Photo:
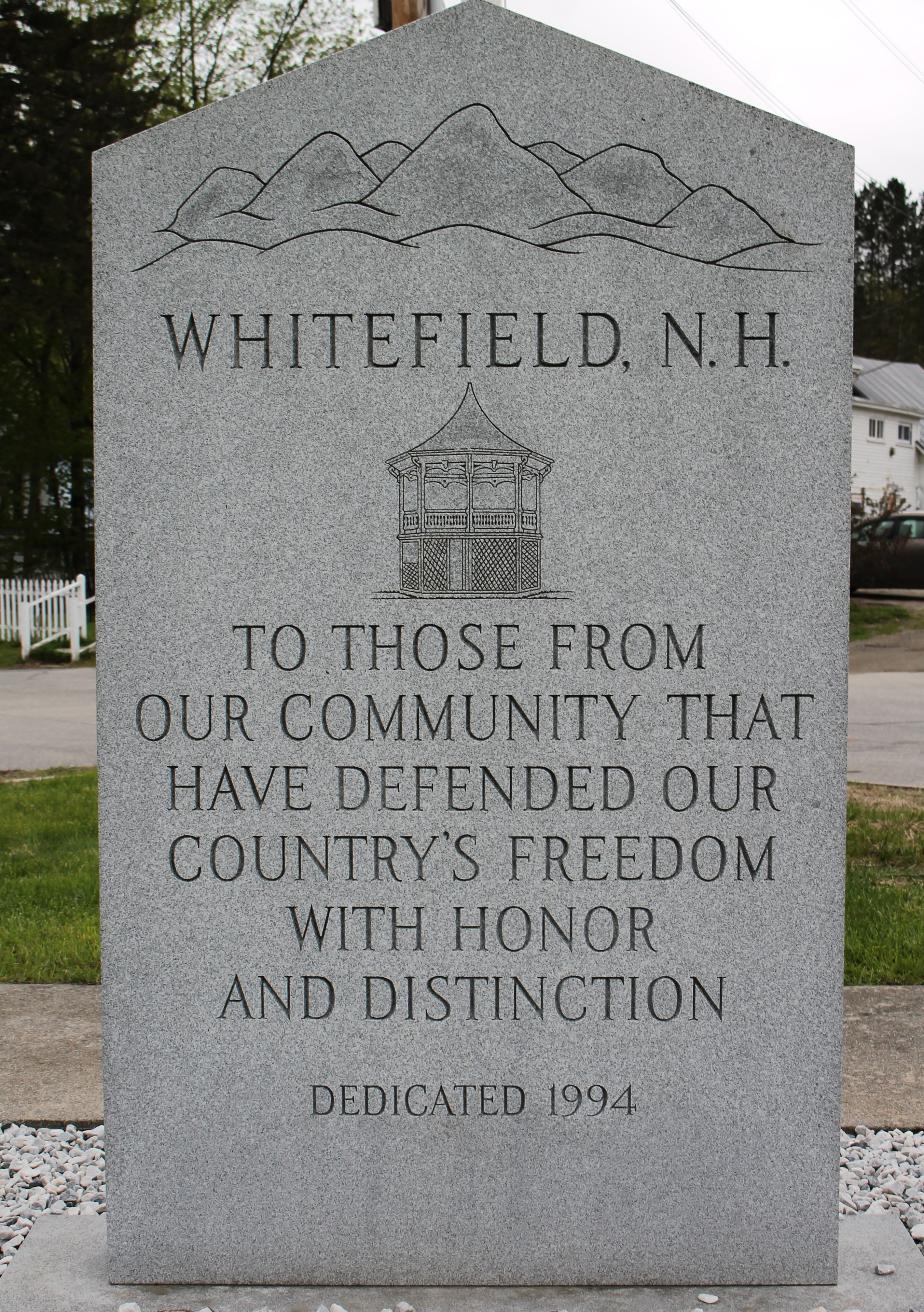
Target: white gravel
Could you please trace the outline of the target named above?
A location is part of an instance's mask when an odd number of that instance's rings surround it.
[[[70,1125],[63,1129],[38,1129],[24,1125],[13,1124],[0,1128],[0,1277],[28,1233],[36,1217],[45,1212],[74,1215],[105,1212],[105,1171],[103,1126],[81,1132]]]
[[[0,1128],[0,1277],[42,1212],[70,1215],[105,1212],[104,1127],[81,1131],[71,1125],[59,1130],[13,1124]],[[859,1126],[854,1134],[842,1133],[839,1208],[840,1214],[895,1212],[917,1241],[924,1249],[924,1132],[872,1131]],[[412,1312],[407,1304],[398,1303],[396,1312]]]
[[[854,1134],[842,1133],[839,1196],[839,1211],[843,1215],[867,1212],[872,1214],[892,1212],[897,1214],[917,1241],[924,1241],[924,1132],[873,1130],[858,1126]]]

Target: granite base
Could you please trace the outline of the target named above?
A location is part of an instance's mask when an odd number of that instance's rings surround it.
[[[585,1287],[429,1288],[336,1288],[247,1286],[109,1285],[106,1274],[106,1228],[103,1216],[47,1216],[40,1218],[0,1284],[0,1312],[115,1312],[121,1304],[135,1301],[143,1312],[195,1312],[206,1307],[214,1312],[315,1312],[323,1304],[339,1303],[350,1312],[380,1312],[404,1300],[420,1312],[626,1312],[693,1312],[704,1307],[696,1298],[703,1288],[589,1288]],[[809,1312],[822,1307],[828,1312],[924,1312],[924,1259],[899,1219],[885,1214],[844,1219],[840,1227],[840,1278],[837,1286],[717,1287],[717,1312]],[[882,1263],[894,1265],[894,1275],[877,1276],[876,1265]]]

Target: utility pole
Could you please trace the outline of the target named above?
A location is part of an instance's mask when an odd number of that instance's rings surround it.
[[[375,26],[382,31],[387,31],[437,12],[446,8],[445,0],[374,0],[374,16]],[[501,7],[506,7],[506,0],[489,0]]]
[[[426,0],[391,0],[388,6],[391,10],[391,27],[397,27],[416,20],[425,16],[430,12],[430,6]]]

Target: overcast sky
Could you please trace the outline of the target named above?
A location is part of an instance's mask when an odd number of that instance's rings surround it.
[[[924,83],[902,65],[840,0],[679,0],[683,8],[805,124],[855,145],[858,168],[881,182],[897,176],[916,193],[924,192]],[[507,0],[507,7],[736,98],[779,113],[779,108],[761,98],[685,21],[667,0]],[[852,0],[885,34],[924,75],[924,0]]]

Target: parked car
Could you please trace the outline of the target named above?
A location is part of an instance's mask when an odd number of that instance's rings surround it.
[[[851,591],[867,587],[902,588],[924,589],[924,513],[900,512],[865,521],[853,529],[851,537]]]

